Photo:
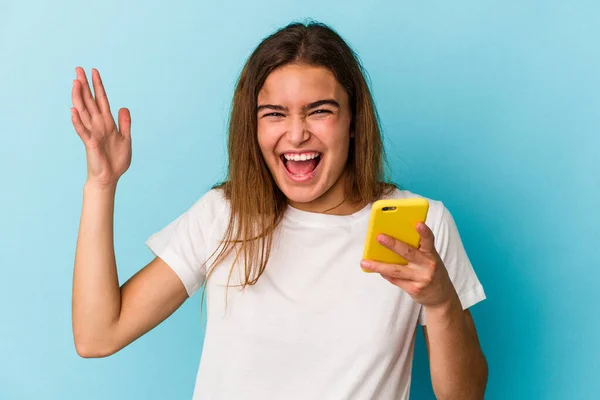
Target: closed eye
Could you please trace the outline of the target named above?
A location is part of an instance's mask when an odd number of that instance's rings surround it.
[[[270,113],[268,113],[263,115],[263,117],[271,117],[269,116],[276,117],[280,117],[285,116],[282,113],[274,112]]]
[[[262,115],[262,118],[267,117],[284,117],[285,115],[281,113],[277,112],[273,112],[271,113],[267,113]],[[332,111],[324,109],[319,109],[321,110],[315,110],[315,111],[311,113],[311,115],[315,114],[317,115],[332,114]]]
[[[323,109],[319,109],[321,110],[317,110],[310,114],[329,114],[333,113],[329,110]]]

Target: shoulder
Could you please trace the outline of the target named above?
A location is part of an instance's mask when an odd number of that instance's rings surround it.
[[[205,224],[211,224],[216,221],[221,220],[224,218],[228,218],[230,208],[229,203],[223,190],[219,188],[213,188],[204,193],[200,198],[195,201],[188,211],[192,219]]]
[[[205,208],[209,209],[220,210],[228,207],[229,203],[222,188],[212,188],[206,192],[195,202],[194,206],[198,208]]]

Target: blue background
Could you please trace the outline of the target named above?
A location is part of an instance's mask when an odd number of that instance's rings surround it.
[[[487,399],[591,399],[600,397],[600,350],[598,238],[600,193],[600,45],[599,3],[591,1],[450,2],[366,1],[241,2],[173,1],[97,2],[3,1],[0,5],[0,172],[1,176],[0,377],[0,399],[190,399],[202,346],[200,296],[195,296],[166,322],[119,353],[106,359],[85,360],[76,355],[72,341],[70,303],[73,260],[86,171],[84,148],[70,124],[70,91],[76,65],[101,70],[113,109],[131,108],[134,161],[117,188],[115,235],[120,280],[125,281],[152,258],[143,241],[188,208],[209,186],[224,176],[227,114],[235,81],[245,59],[262,38],[289,21],[311,17],[334,26],[358,52],[367,68],[386,136],[386,144],[395,180],[410,190],[444,201],[455,217],[468,252],[489,298],[472,309],[490,368]],[[425,348],[419,332],[415,360],[412,399],[432,398]]]

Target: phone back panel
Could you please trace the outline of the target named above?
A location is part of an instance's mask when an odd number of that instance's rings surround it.
[[[377,235],[382,233],[407,243],[413,247],[418,248],[420,241],[420,236],[416,230],[416,225],[420,222],[425,222],[429,206],[428,200],[421,198],[412,198],[410,199],[389,199],[376,201],[372,207],[363,255],[363,259],[367,259],[392,264],[402,264],[404,265],[408,263],[405,259],[377,242]]]

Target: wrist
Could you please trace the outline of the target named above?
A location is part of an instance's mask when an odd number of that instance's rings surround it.
[[[427,315],[434,315],[440,317],[448,317],[457,312],[463,313],[462,306],[457,294],[453,291],[452,295],[445,301],[439,304],[426,306],[424,308]]]
[[[111,183],[100,183],[87,180],[84,185],[84,192],[103,193],[109,194],[113,194],[116,192],[117,182]]]

